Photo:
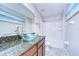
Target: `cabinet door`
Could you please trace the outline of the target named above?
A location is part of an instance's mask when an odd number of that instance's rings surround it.
[[[28,49],[30,50],[26,52],[22,55],[25,56],[33,56],[33,55],[37,50],[36,46],[32,47],[34,48]]]
[[[37,56],[37,51],[36,53],[32,56]]]
[[[41,46],[38,50],[38,56],[42,56],[43,54],[43,46]]]
[[[38,50],[38,56],[45,56],[45,44],[44,42]]]
[[[42,47],[42,43],[43,44],[45,40],[44,39],[42,40],[38,43],[38,49],[41,45]]]
[[[41,40],[38,44],[38,56],[44,56],[45,54],[45,39]]]

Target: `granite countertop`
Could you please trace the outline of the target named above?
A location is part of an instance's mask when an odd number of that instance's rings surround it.
[[[7,49],[11,47],[13,47],[17,45],[21,44],[21,40],[15,40],[13,41],[7,42],[0,44],[0,51],[6,50]]]
[[[44,38],[44,36],[40,36],[35,39],[35,40],[28,42],[23,41],[22,43],[12,47],[7,49],[3,51],[0,51],[0,56],[19,56],[23,54],[23,53],[29,49],[38,42],[42,39]],[[7,43],[8,46],[10,43]],[[11,43],[12,43],[12,42],[11,41]],[[13,41],[13,43],[14,43],[14,42]]]

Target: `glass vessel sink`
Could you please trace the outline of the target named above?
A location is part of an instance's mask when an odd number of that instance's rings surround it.
[[[22,39],[25,41],[33,41],[37,36],[38,35],[34,33],[30,33],[28,34],[24,34],[22,35]]]

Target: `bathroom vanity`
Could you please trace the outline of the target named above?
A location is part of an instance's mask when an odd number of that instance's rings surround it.
[[[35,39],[34,40],[30,41],[31,42],[23,41],[23,42],[21,42],[18,39],[17,42],[19,42],[18,44],[15,44],[16,43],[16,40],[15,43],[14,43],[14,41],[6,42],[6,44],[4,46],[9,48],[0,51],[0,56],[44,56],[45,55],[45,37],[44,36],[39,36]],[[15,45],[14,44],[15,44]]]
[[[24,56],[44,56],[45,54],[45,38],[41,37],[43,38],[39,39],[39,41],[37,42],[27,50],[21,55]]]

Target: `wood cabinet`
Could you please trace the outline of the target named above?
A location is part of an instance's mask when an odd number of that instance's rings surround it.
[[[45,38],[42,39],[38,42],[32,47],[27,51],[22,54],[22,56],[44,56],[45,54]]]
[[[36,53],[32,56],[37,56],[37,51]]]
[[[43,48],[43,56],[45,56],[45,41],[43,45],[42,44]]]
[[[44,39],[40,41],[37,46],[38,46],[38,56],[44,56],[45,54],[45,40]]]
[[[38,56],[42,56],[43,54],[43,47],[41,46],[38,50]]]
[[[37,51],[37,47],[35,46],[33,47],[22,55],[26,56],[31,56]]]

